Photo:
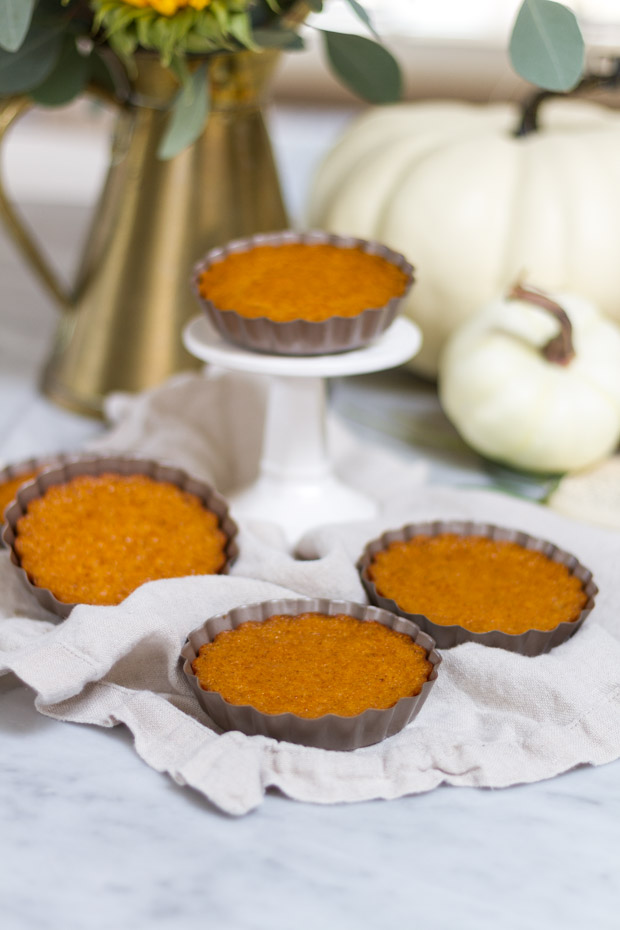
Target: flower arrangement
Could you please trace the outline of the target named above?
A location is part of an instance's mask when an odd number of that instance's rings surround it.
[[[92,85],[118,97],[131,82],[135,54],[142,51],[158,55],[163,65],[177,76],[181,88],[172,105],[168,129],[160,150],[161,157],[171,157],[198,137],[208,115],[208,92],[205,79],[205,57],[212,53],[248,49],[258,51],[271,48],[294,51],[305,46],[298,30],[308,12],[322,12],[323,0],[2,0],[0,7],[0,96],[26,94],[39,104],[53,106],[66,104]],[[359,96],[373,103],[393,102],[401,96],[401,78],[398,64],[381,42],[364,7],[356,0],[347,1],[370,35],[366,37],[321,30],[328,62],[338,78]]]
[[[173,105],[168,133],[162,143],[161,156],[171,157],[199,136],[209,111],[204,69],[195,69],[195,59],[226,50],[276,48],[293,51],[304,47],[298,28],[308,12],[322,12],[323,0],[2,0],[0,7],[0,97],[25,92],[37,102],[48,106],[66,104],[90,84],[119,95],[119,72],[131,77],[133,57],[140,49],[160,55],[162,63],[176,74],[182,87]],[[511,34],[510,53],[514,69],[532,83],[557,93],[573,89],[581,79],[584,66],[584,43],[576,18],[566,6],[554,0],[523,0]],[[346,0],[369,33],[368,37],[321,30],[328,63],[339,79],[358,95],[372,103],[391,103],[401,96],[401,78],[398,64],[380,41],[367,12],[359,0]]]

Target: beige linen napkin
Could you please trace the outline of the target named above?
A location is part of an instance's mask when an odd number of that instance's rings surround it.
[[[367,491],[382,487],[381,516],[372,522],[322,528],[307,535],[299,547],[307,561],[297,561],[285,552],[280,534],[272,527],[241,528],[241,557],[230,576],[164,580],[143,586],[117,607],[77,607],[65,622],[55,626],[14,577],[6,553],[0,553],[0,671],[13,672],[36,692],[36,708],[57,719],[108,726],[124,723],[133,732],[137,752],[151,766],[196,789],[229,814],[242,814],[259,805],[267,787],[276,787],[295,799],[324,803],[395,797],[425,791],[441,784],[498,787],[547,778],[582,763],[600,764],[620,757],[620,590],[617,567],[620,561],[620,534],[575,523],[545,509],[492,492],[458,490],[424,485],[420,469],[350,437],[337,423],[331,425],[331,440],[340,473]],[[198,705],[184,679],[177,657],[187,632],[211,615],[241,604],[292,593],[364,599],[354,564],[365,542],[385,528],[428,517],[477,519],[513,526],[548,539],[575,553],[593,572],[601,591],[594,611],[576,636],[544,657],[527,658],[469,643],[444,652],[438,682],[419,717],[405,731],[380,744],[350,753],[329,752],[236,733],[219,734]],[[99,446],[137,450],[173,460],[214,481],[224,490],[255,472],[260,440],[263,399],[253,380],[215,374],[207,378],[186,375],[140,398],[114,398],[110,407],[118,424]]]

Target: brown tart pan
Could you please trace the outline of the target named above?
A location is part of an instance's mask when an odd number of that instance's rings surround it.
[[[41,497],[49,487],[64,483],[80,475],[98,475],[109,472],[121,475],[142,474],[159,481],[172,483],[182,490],[195,495],[200,498],[204,505],[218,516],[220,528],[227,535],[226,562],[218,574],[227,574],[238,553],[236,538],[239,529],[229,515],[227,503],[213,488],[179,468],[161,463],[155,460],[126,456],[113,456],[76,457],[42,472],[33,480],[20,488],[15,499],[6,510],[2,540],[11,552],[11,561],[41,605],[64,620],[76,604],[59,601],[50,590],[34,584],[22,567],[14,545],[17,534],[17,523],[26,512],[29,503],[36,498]]]
[[[445,649],[467,642],[473,642],[492,647],[502,648],[526,656],[535,656],[545,653],[567,640],[577,632],[592,610],[598,589],[593,580],[592,573],[579,562],[576,557],[547,541],[542,540],[517,530],[468,521],[435,521],[405,525],[400,529],[388,531],[367,544],[357,564],[363,585],[371,602],[404,618],[414,617],[421,627],[434,638],[439,649]],[[421,615],[413,615],[404,610],[392,599],[381,595],[369,575],[369,568],[374,556],[394,542],[408,540],[418,535],[439,535],[445,533],[467,536],[478,536],[515,543],[527,549],[540,552],[552,560],[566,566],[570,573],[580,579],[588,599],[579,616],[573,621],[561,623],[551,630],[538,630],[533,628],[520,634],[512,634],[497,630],[482,633],[471,631],[460,625],[440,625]]]
[[[298,233],[288,230],[281,232],[259,234],[230,242],[225,246],[212,249],[194,268],[192,280],[193,291],[211,323],[224,338],[247,349],[274,354],[306,356],[338,353],[367,345],[383,333],[393,322],[413,281],[413,267],[402,255],[377,242],[350,237],[339,236],[320,231]],[[278,246],[292,243],[323,245],[327,244],[342,248],[358,248],[369,254],[380,256],[397,267],[407,275],[408,282],[403,293],[378,308],[367,308],[354,317],[333,316],[323,321],[312,321],[302,319],[280,322],[264,317],[253,319],[242,316],[233,309],[220,308],[202,296],[199,286],[201,275],[214,264],[222,261],[230,254],[249,251],[258,246]]]
[[[40,472],[44,470],[58,466],[69,460],[77,459],[80,456],[60,453],[38,457],[34,457],[14,463],[9,464],[0,470],[0,487],[5,483],[20,477],[29,475],[33,472]],[[3,516],[3,512],[0,512],[0,525],[2,522]],[[0,548],[3,548],[3,542],[0,537]],[[7,510],[12,501],[3,509]],[[32,477],[27,480],[34,480]]]
[[[331,750],[352,750],[377,743],[401,730],[418,715],[436,679],[441,658],[431,637],[422,631],[413,618],[405,619],[385,610],[352,602],[316,598],[271,600],[234,609],[227,613],[209,618],[203,625],[190,633],[182,650],[183,669],[195,694],[208,716],[223,730],[237,730],[249,735],[261,735],[284,741]],[[222,631],[231,630],[248,621],[264,621],[273,615],[284,614],[296,615],[305,612],[317,612],[329,615],[346,614],[364,621],[376,621],[398,632],[404,633],[426,650],[433,669],[418,695],[402,698],[389,709],[370,709],[351,717],[329,714],[314,718],[304,718],[293,713],[267,714],[249,705],[234,705],[225,700],[219,692],[202,690],[192,666],[201,646],[212,641]]]

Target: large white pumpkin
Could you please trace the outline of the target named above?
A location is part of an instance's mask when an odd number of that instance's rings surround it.
[[[521,275],[547,289],[579,293],[593,301],[605,314],[620,320],[620,114],[600,106],[572,100],[550,100],[540,111],[540,130],[517,139],[512,133],[520,123],[519,107],[507,104],[485,106],[446,102],[404,105],[375,109],[355,122],[328,156],[318,173],[310,201],[310,224],[334,232],[379,240],[404,254],[416,267],[416,280],[405,309],[422,328],[425,342],[413,365],[420,371],[434,376],[441,347],[452,330]]]

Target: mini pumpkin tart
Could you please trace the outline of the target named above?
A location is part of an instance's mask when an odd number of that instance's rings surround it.
[[[350,750],[375,743],[398,732],[418,714],[436,679],[440,658],[433,639],[421,631],[418,624],[384,610],[350,602],[318,598],[274,600],[243,606],[211,618],[189,635],[181,654],[185,673],[201,705],[211,719],[224,730],[234,730],[327,749]]]
[[[422,614],[421,627],[436,639],[439,648],[448,648],[467,641],[503,648],[529,656],[541,654],[566,640],[577,631],[592,609],[598,590],[589,571],[573,556],[550,543],[512,529],[460,521],[437,521],[431,523],[409,524],[397,530],[387,532],[367,545],[358,563],[362,581],[371,602],[405,617]]]
[[[364,346],[383,333],[394,320],[413,281],[413,269],[403,256],[378,243],[319,232],[297,233],[286,232],[255,235],[212,250],[194,267],[193,290],[212,324],[224,338],[250,349],[270,353],[293,355],[331,354]]]
[[[43,470],[62,463],[72,457],[60,454],[41,457],[35,457],[5,466],[0,472],[0,522],[5,511],[11,502],[15,499],[18,489],[24,484],[32,480]]]
[[[230,519],[225,501],[211,487],[179,469],[150,460],[115,456],[71,460],[56,468],[43,471],[17,492],[16,500],[8,507],[3,540],[11,550],[11,559],[42,605],[64,618],[77,603],[106,605],[117,604],[146,581],[197,574],[226,573],[237,554],[235,523]]]

